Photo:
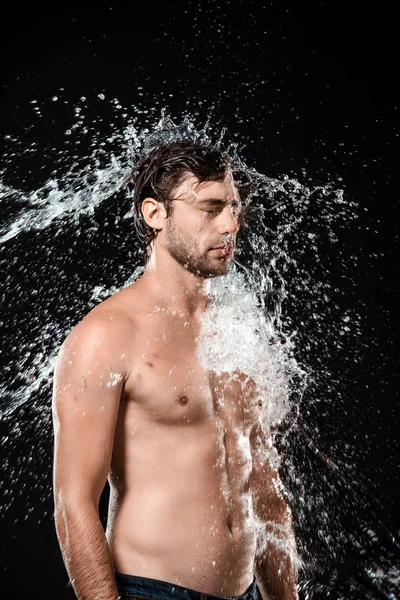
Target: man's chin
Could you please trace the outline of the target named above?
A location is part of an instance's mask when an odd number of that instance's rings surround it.
[[[229,272],[230,266],[232,262],[231,260],[225,260],[223,261],[221,260],[218,265],[214,265],[210,267],[207,273],[206,278],[212,278],[225,275]]]
[[[201,263],[192,263],[192,265],[189,261],[183,266],[193,274],[199,277],[206,279],[222,276],[227,274],[229,270],[232,263],[231,257],[227,259],[221,258],[216,260],[210,261],[205,261]]]

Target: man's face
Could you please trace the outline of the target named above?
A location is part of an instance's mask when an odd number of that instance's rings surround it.
[[[239,228],[240,197],[234,183],[232,175],[229,171],[223,180],[200,182],[194,175],[189,173],[182,181],[173,195],[172,212],[171,216],[167,218],[164,230],[164,244],[173,258],[192,273],[201,277],[208,278],[226,274],[232,261],[236,244],[236,235]]]

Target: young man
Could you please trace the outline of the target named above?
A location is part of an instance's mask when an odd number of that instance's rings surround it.
[[[215,149],[188,141],[168,144],[152,151],[138,166],[134,174],[137,226],[148,247],[148,260],[143,277],[94,308],[66,338],[56,363],[53,406],[55,435],[54,491],[56,528],[66,566],[78,599],[87,600],[136,597],[204,600],[215,597],[259,598],[277,600],[296,600],[295,567],[292,560],[294,544],[290,511],[280,491],[279,475],[263,457],[262,446],[267,443],[259,418],[262,409],[251,380],[243,373],[217,375],[206,371],[196,356],[196,339],[200,334],[200,321],[209,301],[204,286],[207,278],[226,275],[233,258],[240,219],[240,199],[227,158]],[[110,502],[106,535],[99,520],[98,503],[108,476],[110,485]]]

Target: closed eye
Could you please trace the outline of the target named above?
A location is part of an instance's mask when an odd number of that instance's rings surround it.
[[[232,215],[235,219],[238,219],[242,208],[241,203],[235,202],[233,202],[230,206],[231,211]],[[203,213],[204,212],[210,214],[220,214],[224,209],[226,205],[220,205],[213,209],[201,209]]]

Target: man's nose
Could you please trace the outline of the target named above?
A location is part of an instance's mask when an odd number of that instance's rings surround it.
[[[239,229],[239,221],[237,217],[232,214],[232,208],[227,206],[224,209],[221,214],[219,227],[218,227],[221,234],[228,233],[236,233]]]

